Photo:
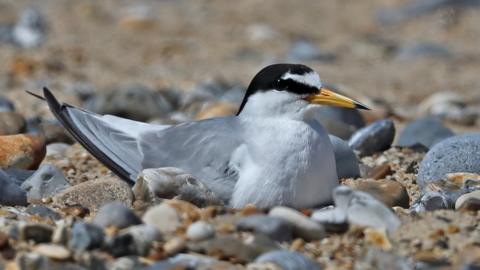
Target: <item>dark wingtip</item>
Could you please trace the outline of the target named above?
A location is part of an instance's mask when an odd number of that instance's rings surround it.
[[[355,103],[355,108],[358,109],[367,110],[371,110],[370,108],[363,104],[357,101]]]
[[[31,91],[27,90],[25,90],[25,92],[37,98],[45,101],[45,98],[44,97],[37,94]]]

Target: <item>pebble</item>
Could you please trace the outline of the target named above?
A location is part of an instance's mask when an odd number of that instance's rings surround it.
[[[52,259],[57,260],[63,261],[69,259],[71,255],[70,251],[63,246],[59,245],[51,244],[40,244],[36,246],[35,245],[34,250],[35,252]]]
[[[89,250],[102,247],[104,240],[105,236],[104,232],[101,227],[95,226],[97,225],[86,223],[82,221],[75,223],[72,228],[71,233],[69,244],[69,248],[76,251],[82,251]]]
[[[409,196],[405,187],[400,183],[396,181],[384,179],[377,180],[361,179],[351,181],[346,184],[356,190],[362,191],[367,193],[371,195],[375,198],[389,207],[399,206],[405,208],[409,208]]]
[[[410,208],[411,212],[415,212],[418,213],[426,211],[431,211],[443,209],[449,209],[452,204],[448,197],[443,194],[439,192],[433,191],[426,191]]]
[[[36,201],[40,201],[45,198],[49,198],[71,186],[64,176],[62,171],[53,165],[49,164],[45,164],[40,166],[38,170],[21,185],[21,188],[27,192],[27,196],[28,200],[32,202]]]
[[[44,18],[37,9],[33,8],[28,8],[23,11],[19,18],[17,22],[14,26],[12,30],[12,40],[15,45],[24,48],[31,48],[40,46],[44,42],[46,33],[46,23]]]
[[[129,184],[117,178],[106,178],[88,181],[87,181],[68,188],[57,194],[53,198],[53,202],[56,207],[63,208],[73,205],[80,205],[89,209],[94,210],[111,201],[120,201],[129,207],[132,203],[133,199],[133,195]]]
[[[316,270],[314,269],[321,270],[320,266],[316,262],[300,253],[284,250],[275,250],[277,251],[272,251],[261,255],[255,259],[255,263],[273,263],[278,266],[284,270],[298,270],[307,269]]]
[[[123,257],[120,257],[115,260],[110,264],[108,269],[113,270],[132,270],[139,269],[143,266],[142,265],[140,261],[137,257],[133,256],[127,256]]]
[[[46,152],[46,147],[43,139],[37,136],[20,134],[18,135],[0,136],[0,168],[8,168],[31,169],[36,169],[44,157]]]
[[[414,147],[418,146],[425,147],[429,149],[438,142],[455,135],[449,128],[445,127],[441,121],[438,117],[431,116],[427,116],[416,120],[407,124],[407,126],[400,132],[397,144],[397,146],[404,147]]]
[[[26,192],[17,185],[12,177],[0,169],[0,204],[2,205],[13,206],[17,205],[22,206],[27,206],[27,197]]]
[[[57,143],[64,143],[71,144],[75,142],[73,138],[61,124],[56,120],[42,120],[36,128],[38,131],[45,139],[46,144]]]
[[[430,58],[449,59],[455,56],[455,55],[450,49],[445,46],[441,44],[434,43],[428,42],[416,42],[418,43],[407,44],[399,48],[396,53],[395,58],[398,60],[407,60],[423,58]]]
[[[169,240],[163,245],[163,249],[166,254],[169,255],[173,255],[178,253],[186,249],[187,245],[187,241],[182,237],[173,237],[173,238]]]
[[[46,243],[51,242],[52,237],[53,233],[53,228],[47,225],[43,224],[36,223],[33,223],[29,224],[20,224],[18,229],[19,233],[19,239],[25,241],[33,240],[36,243]]]
[[[110,202],[100,207],[92,222],[97,225],[101,227],[106,228],[112,226],[116,228],[121,229],[134,225],[137,225],[142,223],[141,219],[135,215],[135,213],[129,208],[124,205],[124,203],[117,201],[113,202]]]
[[[348,145],[355,150],[358,151],[359,157],[368,156],[373,154],[379,152],[389,149],[392,144],[393,140],[395,136],[395,129],[394,122],[388,119],[386,120],[380,120],[373,123],[363,128],[356,131],[351,137],[348,142]]]
[[[210,224],[204,221],[198,221],[196,222],[191,224],[188,228],[186,232],[186,235],[188,239],[195,241],[200,241],[210,239],[214,237],[215,235],[215,228]]]
[[[337,174],[338,178],[342,179],[343,178],[355,178],[360,176],[359,163],[358,159],[356,155],[346,141],[343,140],[333,135],[329,135],[329,137],[333,147],[335,157]]]
[[[147,256],[151,249],[153,242],[157,241],[161,241],[163,238],[161,233],[153,226],[144,224],[139,225],[131,226],[121,232],[121,234],[130,235],[133,239],[135,254],[142,256]]]
[[[270,210],[269,216],[274,217],[280,218],[292,224],[295,236],[302,238],[308,241],[319,240],[325,237],[325,231],[323,227],[306,216],[294,209],[282,206],[277,206]]]
[[[422,189],[430,182],[441,179],[444,179],[448,173],[459,172],[463,172],[480,173],[480,157],[478,154],[480,151],[480,133],[474,133],[472,134],[465,134],[449,138],[435,145],[425,156],[420,165],[418,173],[417,182]]]
[[[66,150],[67,151],[70,147],[70,145],[65,143],[51,143],[46,146],[46,156],[54,156],[60,158],[65,157]]]
[[[61,215],[56,212],[48,207],[44,205],[30,205],[26,208],[26,212],[32,215],[41,216],[39,217],[47,218],[53,220],[57,220],[61,219]]]
[[[252,246],[246,245],[241,241],[232,236],[228,235],[218,235],[214,238],[209,240],[198,242],[192,242],[188,243],[188,250],[195,252],[199,252],[211,256],[217,256],[223,258],[229,258],[234,261],[239,263],[243,263],[253,261],[259,254],[260,256],[261,251]]]
[[[153,118],[166,115],[174,109],[165,97],[163,97],[162,93],[141,85],[127,85],[105,93],[89,100],[86,104],[86,109],[102,114],[108,114],[115,115],[138,121],[146,121]]]
[[[446,120],[464,125],[474,125],[479,115],[480,111],[478,111],[473,107],[469,107],[463,97],[462,98],[459,94],[452,91],[443,91],[435,93],[423,101],[419,104],[418,109],[420,114],[428,114],[436,116]]]
[[[359,129],[365,126],[365,122],[361,114],[356,110],[337,107],[329,106],[322,106],[317,110],[317,114],[315,115],[315,119],[320,122],[325,129],[331,134],[348,141],[352,134]]]
[[[254,214],[240,219],[236,223],[236,229],[240,231],[251,231],[258,234],[258,233],[263,234],[276,241],[283,242],[292,240],[293,236],[293,227],[291,223],[281,218],[262,215],[258,214]]]
[[[331,62],[335,60],[336,58],[335,54],[321,50],[321,49],[311,42],[306,40],[298,40],[293,43],[287,53],[286,59],[293,62],[312,61]]]
[[[142,218],[143,222],[148,225],[154,226],[156,228],[162,233],[166,234],[175,232],[182,224],[182,220],[180,215],[175,208],[165,203],[161,203],[161,204],[150,207],[145,213]]]
[[[201,207],[212,205],[218,205],[222,203],[213,192],[208,189],[204,184],[199,181],[192,175],[174,167],[163,167],[165,168],[147,169],[143,170],[136,179],[133,191],[135,198],[146,202],[152,202],[159,198],[172,198],[189,202]]]
[[[480,190],[477,190],[470,193],[464,194],[462,195],[456,200],[455,205],[455,209],[458,210],[463,210],[476,211],[480,210]]]
[[[236,114],[238,110],[238,106],[231,103],[225,102],[216,102],[208,105],[197,113],[195,117],[195,120],[200,120],[218,117],[222,117],[227,116],[234,115]]]
[[[1,112],[0,110],[0,135],[13,135],[26,132],[25,131],[27,126],[26,121],[23,116],[15,112]]]
[[[13,112],[15,111],[15,107],[12,101],[9,99],[3,96],[0,96],[0,112]]]

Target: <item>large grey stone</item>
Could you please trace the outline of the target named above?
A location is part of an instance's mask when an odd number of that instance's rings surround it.
[[[111,226],[113,226],[120,229],[128,227],[132,225],[137,225],[142,223],[141,219],[129,208],[124,205],[124,203],[116,201],[117,202],[111,202],[106,204],[101,207],[93,220],[93,223],[104,228]]]
[[[429,149],[430,148],[437,143],[449,137],[454,136],[454,134],[451,130],[444,126],[440,119],[437,117],[432,116],[428,116],[416,120],[408,124],[401,132],[398,139],[397,145],[401,147],[410,147],[421,146],[425,147]]]
[[[278,250],[265,253],[255,259],[255,262],[260,263],[272,263],[278,266],[284,270],[301,270],[305,269],[316,270],[321,270],[320,266],[315,262],[309,258],[300,253],[284,250]]]
[[[27,205],[27,199],[26,192],[17,185],[15,180],[10,176],[2,170],[0,170],[0,205],[4,205],[13,206],[18,205],[23,206]]]
[[[239,219],[236,223],[237,230],[244,231],[252,231],[256,233],[260,233],[265,235],[276,241],[290,241],[293,236],[293,228],[292,224],[280,218],[256,214]]]
[[[427,184],[436,180],[443,179],[447,173],[462,172],[480,173],[480,133],[473,133],[471,134],[459,135],[445,140],[434,146],[426,155],[420,164],[417,181],[421,188],[424,188]]]
[[[333,135],[329,135],[333,148],[335,157],[337,174],[338,178],[355,178],[360,176],[359,164],[358,159],[356,155],[346,141],[343,140]]]
[[[337,107],[329,106],[324,106],[319,108],[316,114],[315,119],[319,121],[328,132],[344,140],[348,140],[353,133],[357,130],[365,126],[365,122],[361,114],[357,110]]]

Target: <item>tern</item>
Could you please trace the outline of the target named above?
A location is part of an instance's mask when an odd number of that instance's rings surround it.
[[[175,167],[192,174],[225,203],[234,208],[240,208],[252,203],[261,208],[268,208],[278,205],[283,205],[299,208],[313,207],[331,202],[333,189],[338,185],[334,152],[327,132],[315,118],[315,111],[321,106],[336,106],[354,109],[368,109],[364,104],[325,88],[318,74],[309,67],[299,64],[273,64],[262,69],[253,78],[236,115],[183,123],[176,125],[161,125],[149,124],[109,115],[99,115],[65,103],[60,104],[48,89],[44,88],[42,99],[46,100],[52,113],[82,146],[123,180],[133,183],[142,170],[149,168]]]

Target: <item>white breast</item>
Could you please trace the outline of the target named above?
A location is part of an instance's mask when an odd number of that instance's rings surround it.
[[[282,118],[243,118],[244,123],[246,143],[237,149],[232,156],[232,161],[239,170],[239,179],[235,187],[231,202],[232,206],[237,208],[252,203],[263,209],[277,205],[287,205],[298,208],[309,207],[327,202],[331,199],[331,191],[338,183],[332,146],[326,133],[318,123],[308,124],[304,122]]]

